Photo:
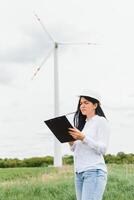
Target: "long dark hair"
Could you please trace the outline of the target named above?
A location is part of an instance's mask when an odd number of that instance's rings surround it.
[[[87,100],[93,103],[94,104],[98,103],[97,104],[97,108],[95,110],[95,114],[101,116],[105,117],[106,119],[106,117],[100,105],[100,102],[98,100],[91,97],[85,96],[80,96],[77,108],[77,110],[74,116],[74,126],[80,130],[80,132],[83,128],[85,124],[86,120],[86,115],[83,115],[80,110],[80,103],[81,97],[83,97]]]

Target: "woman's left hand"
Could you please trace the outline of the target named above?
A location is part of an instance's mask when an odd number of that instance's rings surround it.
[[[74,139],[79,140],[83,140],[85,137],[85,135],[80,131],[76,128],[69,128],[69,133]]]

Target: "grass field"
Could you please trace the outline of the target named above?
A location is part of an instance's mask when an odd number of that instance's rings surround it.
[[[36,168],[12,168],[0,169],[0,200],[76,200],[75,195],[74,185],[74,181],[73,166],[65,166],[61,168],[48,167]],[[108,178],[108,182],[104,196],[104,200],[134,200],[134,165],[120,165],[112,164],[108,166],[109,175]]]

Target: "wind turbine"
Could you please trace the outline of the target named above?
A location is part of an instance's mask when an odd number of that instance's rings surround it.
[[[96,45],[96,43],[84,42],[56,42],[48,32],[41,20],[37,15],[38,14],[34,14],[37,20],[40,24],[47,35],[52,43],[53,44],[51,49],[48,53],[45,58],[36,70],[34,74],[33,75],[32,80],[35,77],[45,62],[52,53],[53,53],[54,59],[54,115],[55,117],[59,116],[59,81],[58,64],[58,47],[64,45]],[[60,142],[55,138],[54,145],[54,166],[57,167],[61,167],[62,165],[62,161],[61,146]]]

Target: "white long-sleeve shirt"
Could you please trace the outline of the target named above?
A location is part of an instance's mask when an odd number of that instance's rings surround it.
[[[91,118],[87,119],[84,127],[82,131],[85,135],[85,137],[83,141],[78,140],[74,142],[75,143],[71,146],[71,150],[74,151],[74,161],[75,171],[79,173],[90,169],[101,169],[105,171],[107,171],[107,170],[103,156],[106,152],[108,145],[110,131],[109,124],[106,118],[96,115]]]

